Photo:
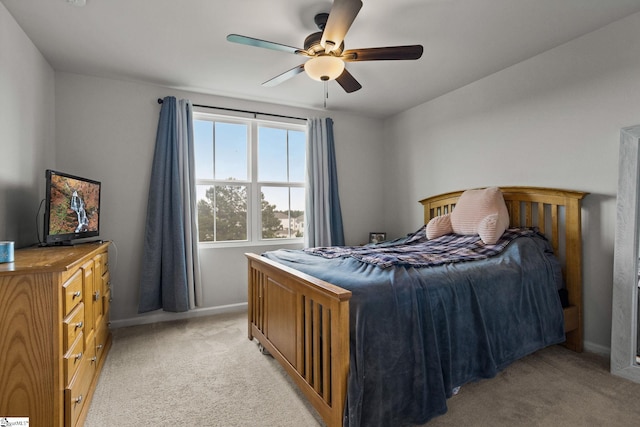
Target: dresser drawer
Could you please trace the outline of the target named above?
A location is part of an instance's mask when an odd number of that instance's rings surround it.
[[[78,336],[67,353],[65,354],[63,362],[64,366],[65,386],[68,386],[70,384],[73,377],[76,373],[78,369],[81,364],[82,359],[86,357],[84,345],[84,339],[81,331]]]
[[[64,352],[66,353],[79,335],[83,332],[85,326],[84,319],[84,304],[80,303],[63,321],[63,334]]]
[[[72,380],[68,388],[65,389],[64,394],[65,418],[65,426],[76,426],[80,414],[87,399],[88,394],[93,377],[96,371],[95,366],[87,357],[83,357],[80,361],[80,366],[78,371]]]
[[[64,290],[64,316],[66,316],[76,307],[78,303],[82,301],[83,297],[83,284],[82,275],[81,271],[77,271],[63,286]]]

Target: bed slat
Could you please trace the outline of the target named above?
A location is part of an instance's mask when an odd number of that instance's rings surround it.
[[[551,241],[554,253],[559,254],[559,235],[558,212],[558,205],[551,205],[551,222],[552,226]]]
[[[305,313],[303,321],[305,326],[304,345],[305,362],[304,365],[304,375],[305,379],[309,384],[313,384],[312,377],[312,366],[313,368],[312,359],[312,318],[313,302],[309,298],[305,298]]]
[[[322,385],[320,372],[322,368],[321,361],[320,331],[321,327],[320,320],[321,306],[314,304],[313,317],[312,337],[313,341],[312,350],[312,359],[315,363],[312,363],[313,371],[312,383],[315,391],[321,394],[322,392]]]
[[[330,327],[331,315],[331,311],[324,311],[322,318],[322,338],[323,336],[322,345],[322,396],[325,402],[331,403],[331,395],[330,378],[331,370],[330,347],[326,342],[326,337],[331,337],[331,331]]]
[[[511,207],[512,211],[510,217],[510,225],[513,224],[521,224],[521,220],[520,203],[516,201],[511,203]]]
[[[544,212],[545,214],[545,205],[541,202],[537,203],[537,214],[538,212],[537,220],[537,224],[540,230],[544,233],[546,233],[546,228]]]

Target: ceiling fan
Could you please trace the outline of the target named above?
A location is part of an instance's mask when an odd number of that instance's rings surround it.
[[[226,40],[236,43],[275,50],[295,54],[309,58],[306,62],[264,82],[262,86],[275,86],[303,72],[313,79],[320,81],[336,80],[345,91],[349,93],[359,90],[362,86],[345,67],[345,62],[350,62],[384,60],[412,60],[419,59],[423,54],[423,45],[411,45],[344,50],[344,39],[363,4],[361,0],[334,0],[330,13],[321,13],[316,15],[314,20],[320,31],[311,34],[304,40],[304,49],[236,34],[229,34]]]

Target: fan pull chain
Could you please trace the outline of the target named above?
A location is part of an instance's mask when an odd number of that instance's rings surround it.
[[[328,81],[325,80],[323,83],[324,83],[324,89],[323,104],[323,108],[325,109],[327,108],[328,90]]]

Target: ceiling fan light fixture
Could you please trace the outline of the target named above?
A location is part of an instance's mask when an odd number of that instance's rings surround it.
[[[304,65],[305,71],[310,78],[319,81],[323,81],[334,80],[341,75],[345,68],[345,64],[343,60],[337,57],[329,55],[321,55],[310,59]]]

